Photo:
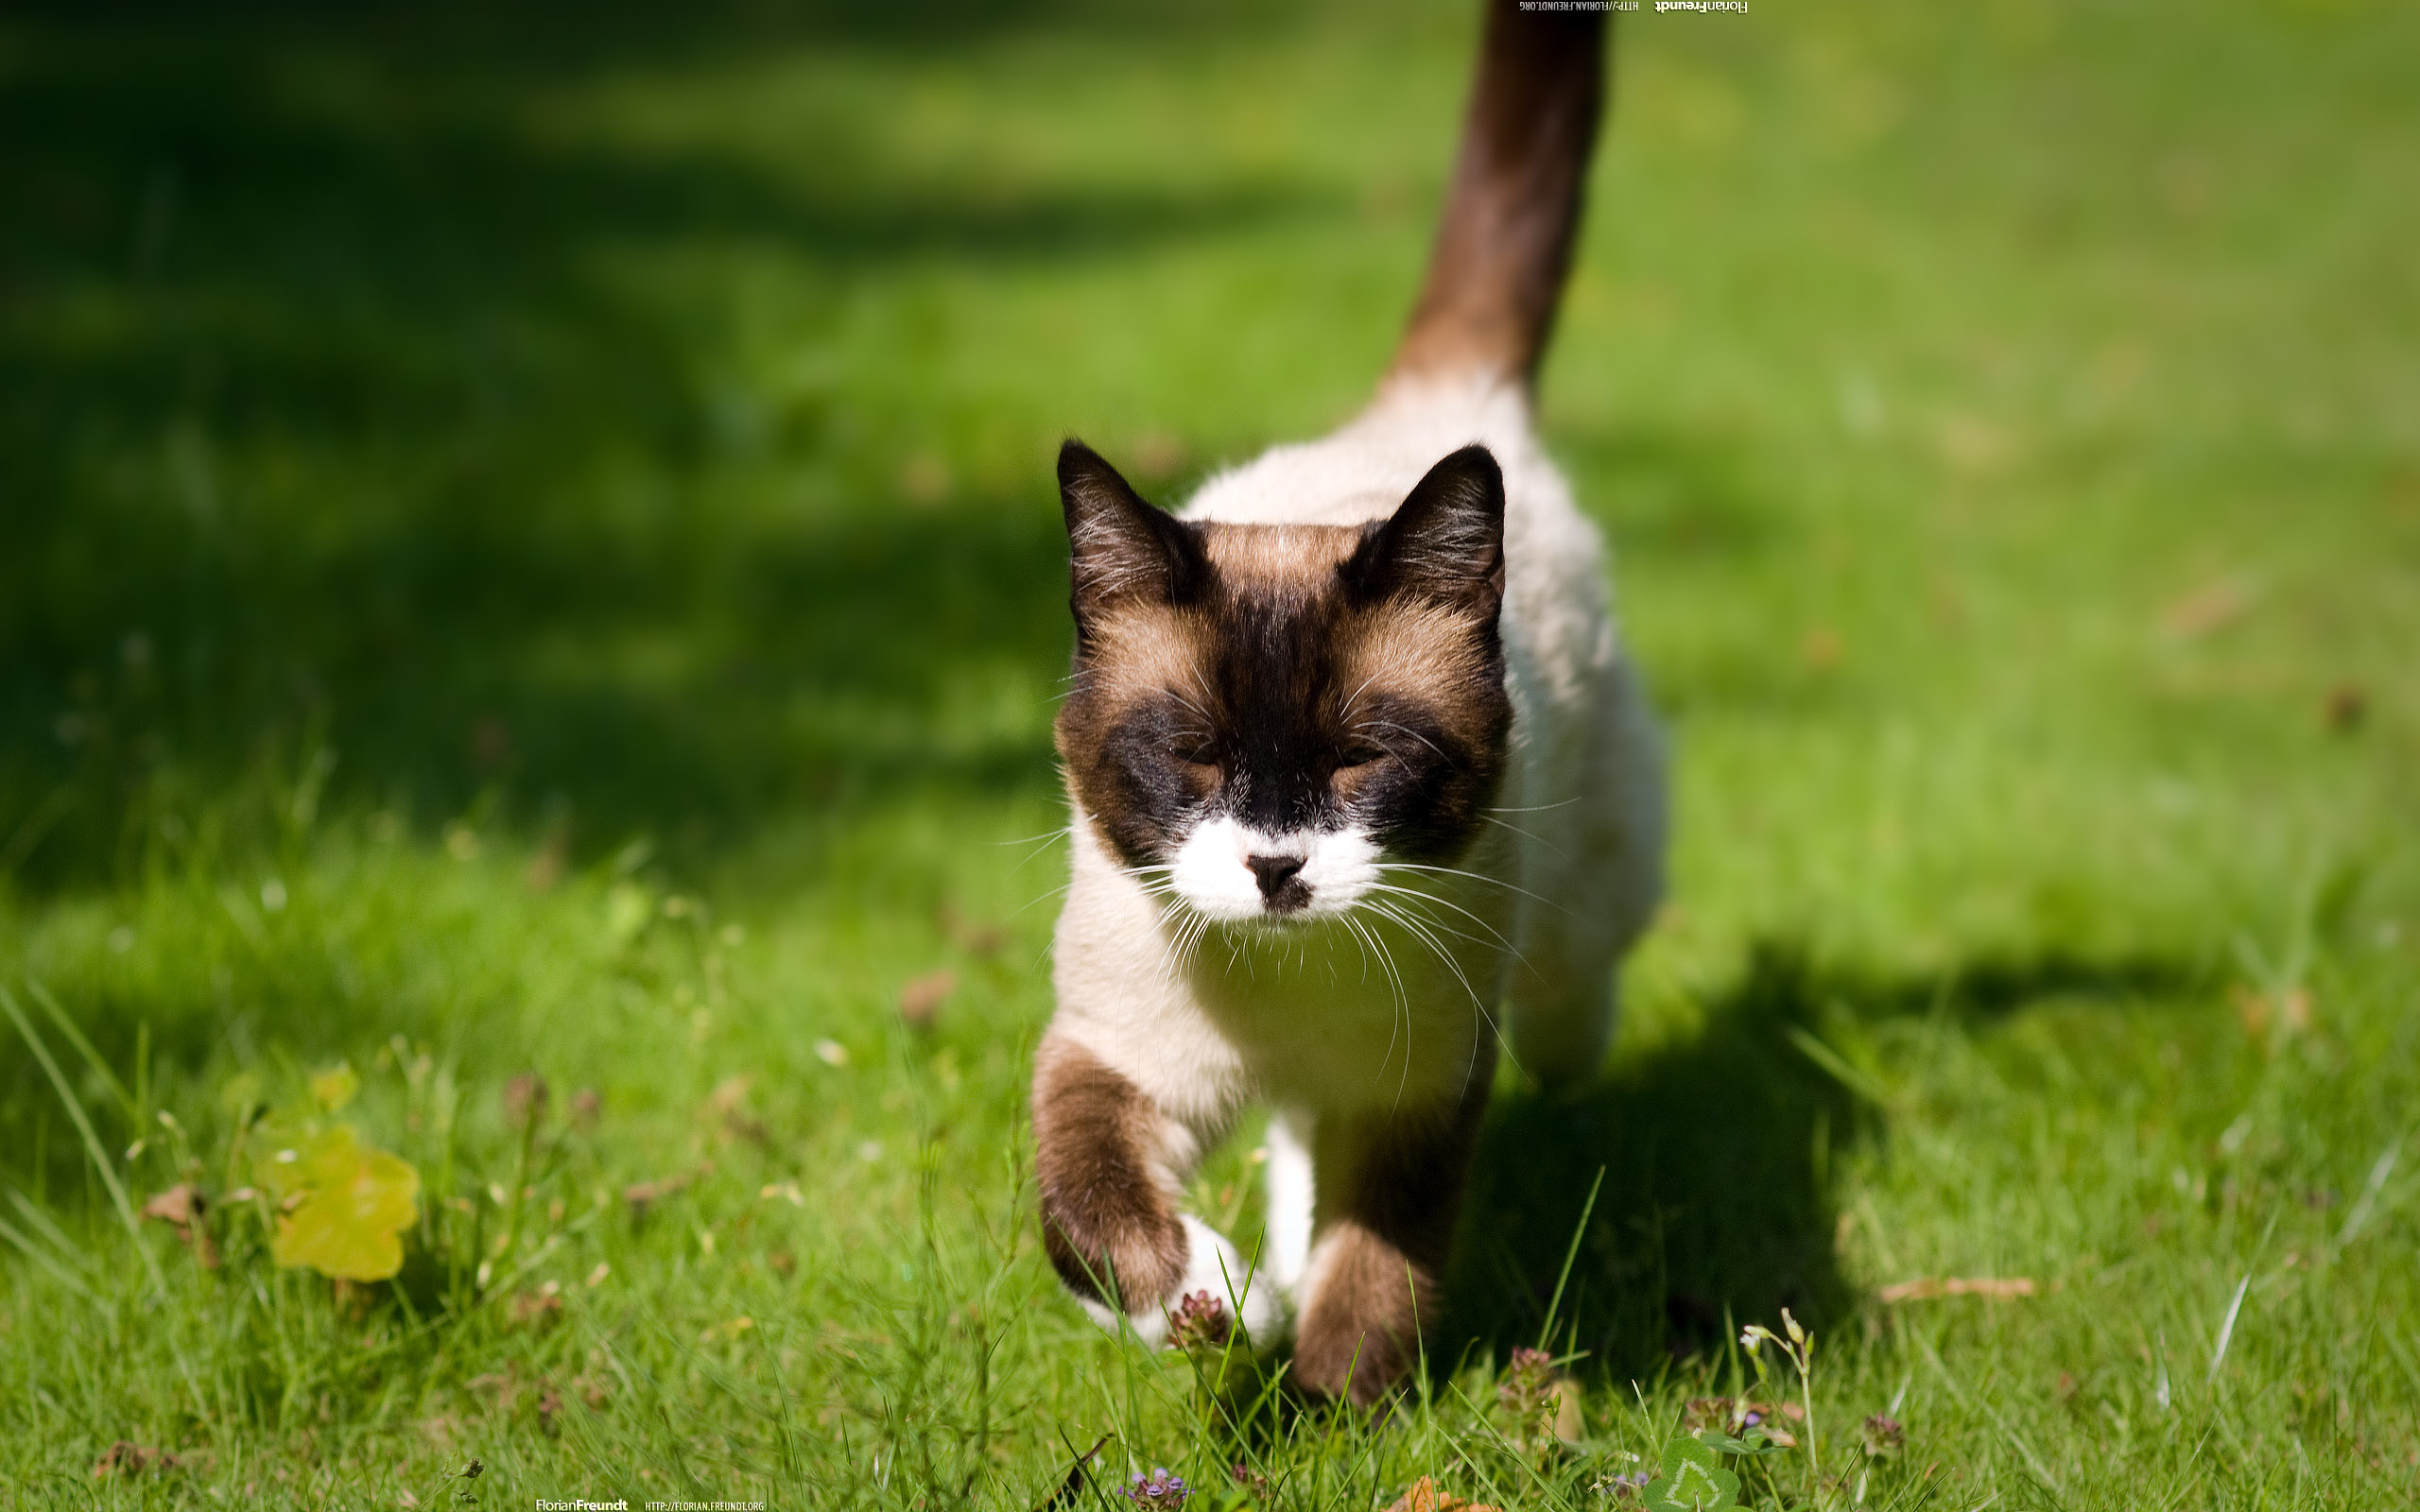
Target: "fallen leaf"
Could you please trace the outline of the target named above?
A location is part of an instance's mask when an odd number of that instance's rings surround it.
[[[1886,1303],[1934,1299],[1946,1297],[1977,1296],[1996,1299],[2009,1299],[2035,1295],[2037,1287],[2033,1279],[2020,1278],[1922,1278],[1882,1287],[1877,1295]]]
[[[2324,722],[2329,730],[2341,734],[2353,732],[2361,726],[2368,713],[2368,699],[2365,691],[2357,684],[2345,683],[2331,690],[2325,703]]]
[[[952,907],[944,902],[940,911],[940,920],[943,933],[959,948],[980,957],[988,957],[997,954],[1007,943],[1007,932],[998,926],[974,924],[964,919]]]
[[[217,1270],[217,1241],[211,1239],[211,1229],[200,1224],[200,1215],[208,1210],[208,1203],[189,1180],[182,1180],[143,1205],[143,1217],[177,1227],[177,1238],[190,1249],[204,1270]]]
[[[550,1092],[543,1077],[533,1071],[520,1074],[510,1079],[504,1091],[503,1099],[509,1124],[515,1128],[527,1127],[543,1115]]]
[[[338,1125],[257,1163],[255,1177],[276,1197],[282,1212],[271,1246],[273,1260],[283,1267],[307,1266],[335,1279],[378,1281],[394,1276],[402,1265],[401,1231],[418,1219],[419,1174],[407,1161],[362,1144],[351,1125]]]
[[[717,1115],[729,1115],[743,1105],[752,1083],[752,1077],[746,1074],[735,1074],[719,1081],[709,1094],[708,1107]]]
[[[1439,1490],[1431,1477],[1422,1476],[1411,1484],[1402,1496],[1388,1508],[1386,1512],[1499,1512],[1496,1508],[1488,1504],[1472,1503]]]
[[[156,1194],[148,1200],[141,1211],[144,1218],[164,1221],[181,1228],[190,1224],[199,1217],[207,1203],[189,1183],[182,1183]]]
[[[91,1473],[94,1479],[105,1479],[113,1475],[132,1476],[182,1468],[182,1461],[176,1455],[163,1449],[142,1446],[121,1439],[113,1442],[94,1463]]]
[[[931,1028],[942,1005],[955,990],[958,984],[957,973],[947,969],[942,969],[912,978],[902,989],[898,1005],[901,1017],[913,1030],[925,1031]]]
[[[626,1188],[623,1194],[624,1200],[631,1208],[633,1218],[644,1216],[650,1206],[667,1196],[677,1194],[690,1184],[691,1177],[683,1174],[650,1182],[635,1183]]]
[[[2171,602],[2160,612],[2161,627],[2172,638],[2184,641],[2197,640],[2217,631],[2238,618],[2251,607],[2256,596],[2256,587],[2240,576],[2229,576],[2205,585]]]

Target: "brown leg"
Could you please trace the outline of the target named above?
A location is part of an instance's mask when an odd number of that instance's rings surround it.
[[[1080,1299],[1151,1317],[1172,1297],[1185,1270],[1188,1244],[1173,1198],[1176,1180],[1169,1156],[1190,1144],[1189,1138],[1136,1088],[1085,1049],[1047,1036],[1037,1051],[1033,1110],[1045,1250],[1065,1285]]]
[[[1422,1332],[1436,1321],[1439,1282],[1449,1248],[1474,1137],[1487,1099],[1485,1077],[1458,1103],[1357,1119],[1322,1118],[1313,1138],[1320,1228],[1301,1292],[1305,1301],[1297,1333],[1294,1376],[1309,1391],[1368,1405],[1390,1392],[1415,1365]]]

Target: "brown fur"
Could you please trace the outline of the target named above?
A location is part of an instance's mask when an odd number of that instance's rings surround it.
[[[1139,1091],[1080,1046],[1047,1038],[1038,1051],[1033,1109],[1045,1251],[1065,1284],[1078,1295],[1132,1310],[1168,1299],[1184,1272],[1188,1246],[1171,1196],[1164,1187],[1166,1122]]]
[[[1295,1376],[1308,1389],[1367,1404],[1390,1390],[1415,1363],[1424,1332],[1435,1323],[1440,1287],[1472,1148],[1487,1099],[1488,1068],[1480,1067],[1460,1104],[1420,1111],[1379,1115],[1340,1125],[1323,1121],[1315,1135],[1322,1169],[1349,1172],[1340,1191],[1320,1193],[1323,1236],[1313,1262],[1318,1288],[1298,1328]]]
[[[1245,786],[1267,796],[1273,784],[1291,783],[1294,806],[1380,800],[1407,759],[1451,752],[1445,780],[1395,789],[1409,820],[1392,838],[1408,857],[1447,861],[1469,842],[1500,778],[1510,717],[1495,627],[1502,588],[1500,472],[1484,451],[1460,452],[1441,462],[1390,520],[1361,527],[1200,524],[1170,519],[1141,500],[1103,459],[1072,441],[1062,455],[1063,494],[1074,546],[1073,603],[1080,630],[1073,689],[1056,722],[1057,744],[1072,791],[1108,845],[1130,865],[1145,865],[1249,762]],[[1374,750],[1395,759],[1391,767],[1361,768],[1354,755]]]
[[[1389,376],[1485,371],[1530,383],[1541,358],[1569,263],[1602,105],[1606,19],[1601,12],[1522,12],[1516,0],[1490,0],[1481,60],[1449,196],[1427,276]]]

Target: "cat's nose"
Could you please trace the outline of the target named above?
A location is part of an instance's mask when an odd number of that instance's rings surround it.
[[[1303,857],[1279,855],[1253,855],[1246,858],[1246,865],[1255,877],[1264,899],[1274,902],[1282,888],[1304,868],[1306,859]]]

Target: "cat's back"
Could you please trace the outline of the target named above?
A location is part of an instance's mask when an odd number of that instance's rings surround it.
[[[1607,605],[1601,537],[1576,507],[1566,483],[1537,440],[1527,394],[1519,385],[1482,376],[1392,382],[1362,414],[1318,440],[1281,445],[1209,479],[1182,511],[1187,519],[1232,524],[1354,525],[1387,518],[1439,459],[1473,441],[1488,447],[1503,472],[1506,493],[1505,543],[1507,574],[1504,627],[1519,703],[1527,692],[1558,702],[1618,655]]]

